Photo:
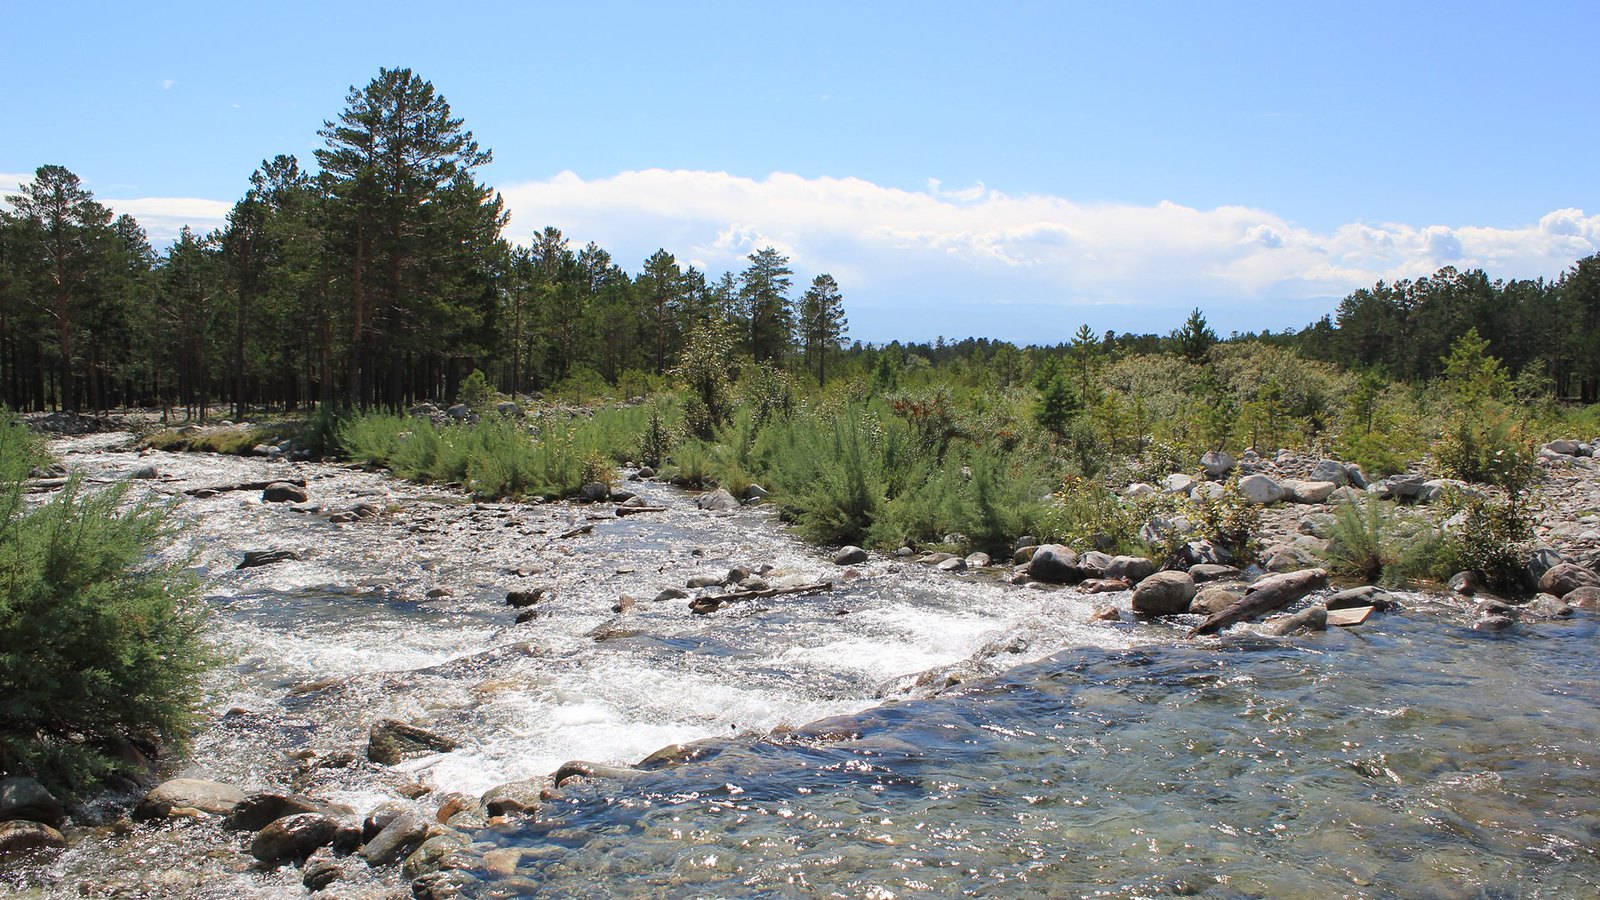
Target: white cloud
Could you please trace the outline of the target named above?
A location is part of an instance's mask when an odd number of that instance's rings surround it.
[[[867,338],[985,335],[1035,341],[1063,340],[1079,323],[1136,331],[1167,331],[1193,305],[1222,329],[1300,326],[1331,310],[1338,297],[1375,282],[1428,275],[1441,266],[1482,267],[1495,277],[1555,276],[1579,258],[1600,251],[1600,218],[1575,209],[1555,210],[1535,224],[1515,228],[1351,223],[1325,233],[1308,230],[1265,210],[1230,206],[1201,210],[1167,202],[1149,206],[1080,203],[1054,196],[1005,194],[979,184],[951,191],[932,178],[921,192],[883,186],[865,180],[775,173],[759,180],[719,172],[652,169],[587,180],[571,172],[503,189],[513,216],[512,236],[521,241],[548,224],[561,228],[576,244],[594,240],[631,270],[659,246],[716,273],[743,268],[746,254],[769,243],[788,255],[801,283],[824,270],[841,279],[855,332]]]
[[[203,234],[224,225],[232,204],[228,202],[197,198],[142,198],[124,199],[96,198],[115,213],[132,215],[145,229],[152,243],[158,247],[175,239],[185,224],[198,234]]]
[[[161,89],[165,90],[169,90],[177,84],[177,81],[173,79],[165,79],[160,82]]]

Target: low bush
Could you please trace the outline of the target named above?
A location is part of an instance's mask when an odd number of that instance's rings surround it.
[[[1495,496],[1477,492],[1449,491],[1439,504],[1439,546],[1430,572],[1441,581],[1462,570],[1479,572],[1491,587],[1505,591],[1519,590],[1524,566],[1532,551],[1535,520],[1521,495]]]
[[[28,506],[17,471],[26,474],[28,441],[10,424],[0,426],[0,573],[0,685],[0,776],[28,775],[67,791],[86,789],[120,768],[118,750],[130,742],[147,748],[182,739],[193,719],[202,675],[215,660],[202,635],[205,617],[193,576],[184,565],[159,554],[174,535],[170,506],[127,497],[128,485],[87,493],[75,478],[42,505]]]
[[[1388,503],[1372,499],[1338,504],[1335,510],[1325,557],[1326,566],[1332,573],[1358,578],[1370,583],[1394,586],[1413,578],[1430,574],[1439,549],[1438,532],[1418,516],[1411,515]]]

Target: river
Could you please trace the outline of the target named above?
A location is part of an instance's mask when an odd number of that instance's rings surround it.
[[[1219,640],[1185,641],[1180,625],[1092,621],[1095,596],[1012,586],[993,573],[948,574],[880,556],[848,573],[788,534],[768,509],[703,513],[686,493],[651,481],[627,485],[667,511],[613,519],[610,506],[468,503],[459,494],[340,466],[194,454],[132,454],[107,436],[57,441],[67,465],[103,482],[154,464],[158,492],[284,477],[301,477],[325,512],[371,502],[381,515],[343,526],[244,491],[182,501],[183,545],[204,578],[214,634],[231,659],[209,685],[203,729],[163,773],[315,795],[365,812],[386,801],[428,802],[551,771],[570,759],[628,766],[673,743],[711,739],[711,750],[695,762],[569,787],[535,819],[472,831],[477,850],[499,849],[497,866],[476,869],[478,896],[835,896],[1580,897],[1600,892],[1600,671],[1596,614],[1479,633],[1458,604],[1417,594],[1358,628],[1280,639],[1238,629]],[[304,896],[294,867],[259,871],[242,851],[248,839],[208,822],[75,829],[72,848],[47,865],[9,876],[24,894],[228,897]],[[701,617],[682,599],[653,602],[660,590],[737,566],[759,571],[775,586],[832,579],[835,590],[740,603]],[[460,742],[458,749],[386,768],[364,762],[366,730],[381,717],[419,723]],[[352,867],[330,896],[382,896],[402,883],[394,871]],[[304,559],[236,571],[245,550],[295,549]],[[538,586],[550,593],[520,625],[505,593]],[[632,612],[612,612],[622,594],[638,599]]]

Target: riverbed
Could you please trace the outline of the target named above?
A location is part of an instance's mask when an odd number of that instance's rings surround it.
[[[1281,639],[1238,628],[1221,639],[1185,640],[1182,625],[1092,619],[1098,596],[1010,585],[998,572],[945,573],[884,556],[847,570],[791,536],[767,508],[704,513],[686,492],[652,481],[626,483],[660,511],[618,518],[612,505],[472,503],[453,490],[412,485],[348,466],[126,451],[116,436],[58,440],[55,451],[92,480],[113,481],[152,465],[160,477],[137,485],[174,498],[188,527],[180,547],[204,579],[214,635],[231,659],[210,684],[203,729],[162,773],[306,793],[365,812],[386,801],[438,807],[438,798],[550,772],[573,758],[625,767],[668,745],[702,740],[708,749],[694,762],[569,787],[534,819],[472,830],[470,838],[497,863],[472,870],[480,896],[839,896],[1578,897],[1600,890],[1600,674],[1595,613],[1480,633],[1459,603],[1415,594],[1360,627]],[[240,837],[208,821],[74,829],[70,851],[13,884],[41,895],[304,896],[297,870],[254,867]],[[832,581],[833,590],[742,602],[702,617],[661,590],[744,567],[776,586]],[[364,762],[367,729],[384,717],[418,724],[458,741],[458,749],[385,768]],[[279,478],[304,479],[308,504],[265,504],[256,490],[187,498],[184,490]],[[332,896],[406,895],[397,872],[350,867]],[[235,570],[248,550],[296,550],[301,560]],[[545,589],[524,623],[506,594]],[[380,514],[343,525],[326,516],[364,502]],[[120,808],[113,797],[97,807],[109,822]]]

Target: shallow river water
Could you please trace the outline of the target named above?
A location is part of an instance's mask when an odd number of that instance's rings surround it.
[[[1418,595],[1358,628],[1280,639],[1237,628],[1221,639],[1186,641],[1179,626],[1091,622],[1092,599],[1074,591],[1015,588],[992,574],[949,575],[877,557],[848,576],[823,553],[793,540],[766,510],[702,513],[688,495],[658,483],[628,485],[668,511],[614,519],[609,506],[484,504],[349,468],[196,455],[131,454],[106,437],[57,442],[66,463],[104,481],[154,463],[160,492],[271,477],[301,477],[324,512],[371,501],[385,513],[347,526],[240,491],[180,504],[190,526],[183,548],[205,575],[215,634],[233,658],[211,687],[204,730],[164,774],[225,780],[250,790],[291,788],[366,811],[387,800],[480,792],[502,782],[551,772],[570,759],[631,766],[669,743],[709,741],[697,761],[569,787],[534,820],[471,832],[497,863],[477,870],[479,896],[821,896],[1590,897],[1600,892],[1600,637],[1595,613],[1482,634],[1455,604]],[[296,869],[256,870],[240,851],[246,839],[204,822],[77,829],[73,848],[46,867],[12,875],[11,886],[34,895],[303,896]],[[833,579],[834,591],[742,603],[698,617],[683,599],[651,602],[660,590],[733,567],[762,568],[776,585]],[[387,768],[364,763],[366,729],[383,717],[415,722],[460,741],[458,750]],[[402,884],[394,872],[349,871],[332,896],[377,896]],[[548,587],[534,620],[515,625],[506,591]],[[234,571],[245,550],[297,549],[304,560]],[[623,593],[639,599],[632,613],[611,611]]]

